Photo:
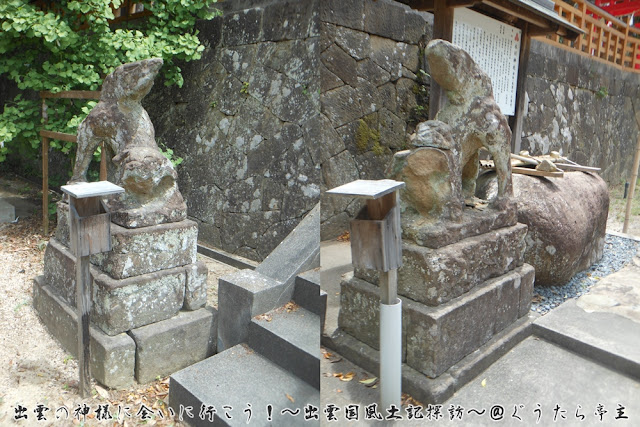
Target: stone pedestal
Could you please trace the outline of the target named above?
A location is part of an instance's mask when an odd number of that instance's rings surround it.
[[[403,302],[403,361],[406,367],[430,380],[424,384],[437,384],[442,387],[441,381],[430,381],[445,375],[449,378],[451,368],[482,347],[488,345],[518,320],[529,313],[533,292],[534,268],[523,262],[527,226],[507,219],[511,216],[489,210],[482,212],[465,208],[462,223],[433,225],[416,223],[409,218],[403,225],[403,236],[433,236],[439,243],[448,239],[448,244],[421,245],[405,237],[403,247],[403,265],[398,272],[398,293]],[[345,279],[341,285],[341,306],[339,318],[340,330],[377,351],[379,343],[379,292],[376,273],[370,270],[356,269],[353,276]],[[439,401],[448,395],[440,390],[427,390],[423,395]],[[457,229],[459,240],[454,242],[448,230]]]
[[[134,229],[127,229],[111,223],[112,251],[91,256],[92,298],[91,323],[95,335],[108,346],[118,346],[128,338],[130,348],[122,355],[128,360],[118,362],[118,377],[96,376],[105,386],[120,387],[136,379],[144,384],[159,375],[163,376],[203,359],[214,353],[217,336],[213,327],[217,314],[213,309],[205,308],[207,269],[204,263],[196,261],[197,243],[197,225],[192,220],[179,221]],[[75,311],[75,257],[69,248],[68,205],[60,202],[58,206],[58,226],[55,238],[51,239],[45,253],[43,277],[34,283],[34,306],[48,329],[63,345],[68,352],[73,350],[68,337],[70,320],[64,325],[59,324],[61,318],[69,319],[68,313]],[[94,372],[112,371],[107,358],[102,358],[98,355],[92,355],[91,365]],[[148,348],[164,348],[162,357],[152,354]],[[184,354],[197,355],[196,359],[185,360]],[[194,329],[188,334],[184,333],[186,327]],[[167,333],[174,329],[176,334]]]

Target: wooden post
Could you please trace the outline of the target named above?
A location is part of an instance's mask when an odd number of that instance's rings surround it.
[[[433,39],[441,39],[452,42],[454,18],[454,8],[448,5],[446,0],[435,0],[434,5],[434,14]],[[439,85],[431,77],[430,82],[429,107],[429,119],[433,120],[440,109],[443,101],[444,93]]]
[[[397,269],[402,265],[400,217],[398,202],[398,189],[404,187],[405,183],[392,180],[358,180],[330,190],[326,194],[349,196],[358,196],[367,199],[367,215],[360,219],[353,220],[351,224],[351,238],[352,260],[353,266],[379,270],[380,303],[379,307],[380,349],[380,379],[381,383],[380,402],[384,410],[392,406],[400,407],[402,371],[401,367],[402,331],[402,301],[397,298]]]
[[[79,392],[82,398],[90,397],[90,334],[91,288],[90,255],[111,250],[110,229],[110,218],[100,199],[108,195],[122,193],[124,189],[107,181],[100,181],[93,183],[83,183],[61,186],[62,191],[69,195],[69,217],[71,249],[76,258],[76,310],[78,321],[77,328],[79,379]]]
[[[106,181],[107,179],[107,161],[105,149],[105,144],[103,141],[100,146],[101,148],[100,172],[99,177],[100,181]]]
[[[78,216],[72,216],[71,223],[71,238],[75,240],[76,272],[76,304],[78,319],[78,329],[77,333],[78,345],[79,389],[79,393],[81,397],[85,398],[90,396],[90,335],[89,330],[91,303],[91,290],[90,255],[83,256],[81,250],[82,244],[79,229]],[[93,207],[86,201],[95,199],[78,199],[71,197],[69,198],[70,208],[70,212],[75,212],[84,217],[100,213],[95,208],[95,203]]]
[[[49,137],[42,137],[42,172],[43,178],[42,198],[43,220],[43,231],[45,238],[48,234],[49,219],[48,206],[48,194],[49,190],[48,179],[48,161],[49,141]],[[42,98],[42,106],[43,128],[47,126],[48,119],[46,99]]]
[[[630,187],[626,206],[624,223],[622,232],[626,233],[628,228],[631,212],[632,203],[634,195],[635,188],[638,177],[638,169],[640,165],[640,134],[638,137],[637,146],[634,158]]]
[[[512,137],[512,152],[518,154],[521,150],[521,138],[523,123],[526,98],[526,85],[528,64],[530,51],[531,39],[529,32],[529,26],[526,22],[522,30],[522,36],[520,49],[518,73],[516,91],[516,102],[515,113],[511,121]]]

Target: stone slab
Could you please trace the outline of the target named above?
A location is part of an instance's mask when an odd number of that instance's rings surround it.
[[[304,406],[309,404],[320,408],[320,394],[318,390],[267,359],[246,345],[238,345],[171,375],[169,405],[174,411],[179,421],[180,407],[191,407],[193,418],[184,413],[182,421],[190,426],[207,426],[214,425],[245,426],[247,422],[247,414],[243,412],[250,404],[252,409],[251,425],[264,426],[298,426],[302,425],[319,426],[321,421],[303,421]],[[200,419],[198,415],[202,404],[215,406],[217,410],[212,423],[207,419]],[[280,413],[285,407],[293,410],[300,409],[300,414],[296,417]],[[231,419],[225,418],[223,406],[231,406]],[[272,421],[268,420],[266,405],[272,405]],[[291,396],[294,402],[288,400],[287,395]]]
[[[216,321],[217,313],[210,309],[202,309],[193,311],[182,311],[172,318],[131,330],[129,334],[136,343],[136,356],[135,371],[137,382],[143,384],[155,380],[158,376],[163,377],[200,361],[213,354],[216,340]]]
[[[372,284],[347,273],[340,285],[340,309],[338,317],[338,328],[355,337],[374,349],[379,351],[380,290]],[[402,361],[406,361],[406,329],[407,323],[405,306],[407,299],[401,297],[403,302],[402,325]]]
[[[496,335],[487,343],[463,359],[437,378],[433,379],[428,377],[404,363],[402,367],[402,390],[417,400],[426,404],[441,404],[452,396],[456,390],[460,389],[505,355],[515,346],[532,334],[532,322],[539,316],[533,313],[529,316],[523,317]],[[360,367],[369,371],[375,376],[379,374],[379,352],[343,331],[338,330],[331,336],[322,336],[322,344]],[[325,383],[324,378],[321,385],[324,391]]]
[[[205,306],[207,301],[207,285],[208,269],[204,261],[198,261],[185,267],[186,275],[185,292],[183,310],[196,310]]]
[[[496,334],[517,320],[530,304],[533,287],[533,268],[526,264],[513,271],[488,281],[462,296],[438,307],[429,307],[403,297],[403,359],[408,365],[434,379],[468,355],[479,348]],[[379,349],[379,293],[378,288],[360,279],[353,277],[342,282],[341,293],[341,307],[338,324],[341,329],[374,349]]]
[[[60,242],[57,237],[50,239],[45,250],[44,261],[44,281],[46,285],[51,287],[55,292],[59,296],[70,306],[75,307],[76,289],[75,262],[75,256],[71,253],[69,248]],[[93,278],[101,273],[92,264],[90,267],[90,273]]]
[[[0,199],[0,223],[13,222],[15,219],[15,207],[9,203],[2,199]]]
[[[517,214],[515,201],[506,204],[505,209],[497,210],[487,206],[484,210],[465,207],[462,211],[462,218],[460,222],[448,221],[431,222],[422,216],[414,214],[410,215],[403,212],[402,219],[403,239],[424,247],[436,249],[459,241],[466,238],[481,235],[500,228],[517,225]]]
[[[265,259],[261,264],[256,267],[255,271],[283,283],[286,287],[287,291],[283,293],[278,304],[270,308],[271,309],[284,304],[290,300],[294,290],[293,286],[296,276],[303,272],[320,266],[320,239],[320,207],[318,203],[275,249]]]
[[[90,326],[90,351],[91,357],[90,364],[91,374],[99,383],[112,388],[124,388],[134,383],[134,375],[136,348],[133,340],[125,333],[109,337],[97,328]],[[60,342],[65,351],[77,358],[77,315],[69,305],[56,295],[50,287],[45,285],[43,276],[39,276],[34,279],[33,292],[33,306],[50,333]]]
[[[591,361],[575,353],[536,337],[529,337],[514,348],[475,379],[444,403],[444,407],[459,405],[467,410],[471,408],[490,410],[494,405],[500,405],[504,410],[502,422],[494,421],[487,412],[483,417],[465,413],[464,422],[479,426],[508,425],[552,425],[593,426],[631,424],[640,417],[640,387],[637,381],[606,366]],[[624,412],[628,419],[616,419],[618,404],[626,408]],[[606,411],[601,421],[595,411],[600,403]],[[516,406],[522,421],[510,420]],[[554,407],[559,406],[557,418],[554,423]],[[541,411],[539,421],[535,409],[539,406]],[[584,419],[577,418],[576,413],[584,415]]]
[[[91,256],[91,263],[115,279],[121,279],[140,275],[160,270],[173,268],[190,264],[196,262],[198,228],[196,222],[189,220],[131,229],[122,227],[114,223],[111,224],[111,237],[112,251]],[[57,206],[58,210],[58,227],[56,231],[56,239],[65,246],[69,247],[68,207],[67,203],[59,202]]]
[[[255,317],[251,322],[247,342],[249,346],[273,362],[297,376],[316,388],[320,389],[320,317],[300,307],[290,311],[282,307],[269,312],[264,315]]]
[[[406,306],[407,328],[407,364],[417,370],[432,378],[437,377],[455,364],[490,340],[492,336],[517,320],[520,313],[521,292],[531,292],[532,286],[522,286],[523,279],[533,280],[532,267],[526,264],[510,273],[490,280],[484,285],[447,304],[435,308],[409,302]],[[529,293],[528,300],[533,296]]]
[[[326,293],[321,292],[320,283],[320,273],[319,268],[302,273],[296,277],[294,293],[292,299],[299,305],[317,315],[324,317],[326,309]]]
[[[610,367],[640,380],[640,330],[638,322],[611,312],[589,312],[580,307],[578,301],[573,299],[566,302],[538,320],[534,324],[534,331],[536,335],[576,353]]]
[[[196,309],[206,304],[206,266],[197,263],[181,267],[159,271],[125,279],[117,280],[101,272],[95,266],[91,266],[92,284],[92,323],[109,335],[115,335],[128,330],[173,317],[181,308]],[[55,293],[66,301],[70,306],[75,307],[75,257],[56,238],[50,240],[45,253],[44,274],[46,285],[51,286]],[[190,291],[188,295],[184,295],[187,284]]]
[[[94,299],[91,314],[92,322],[109,335],[113,335],[173,317],[183,307],[185,295],[185,287],[186,275],[184,266],[120,280],[116,280],[105,274],[100,274],[94,277],[92,294]]]
[[[523,264],[527,226],[522,223],[465,239],[453,244],[436,249],[432,249],[405,242],[403,246],[403,265],[398,271],[398,294],[431,306],[440,305],[464,294],[486,280],[506,273]],[[356,276],[372,283],[377,283],[377,272],[356,268]]]
[[[252,317],[265,313],[280,305],[278,302],[286,289],[283,284],[271,278],[252,270],[241,270],[224,276],[219,279],[218,296],[219,315],[218,328],[218,351],[222,351],[230,348],[245,341],[248,334],[249,327]]]
[[[121,279],[195,263],[196,259],[198,231],[196,222],[189,220],[168,223],[147,227],[128,229],[112,223],[112,251],[95,255],[92,259],[92,263],[115,279]]]

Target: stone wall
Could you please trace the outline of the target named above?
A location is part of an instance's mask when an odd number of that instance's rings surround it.
[[[381,179],[393,153],[406,147],[407,134],[413,131],[416,124],[428,115],[427,80],[422,61],[422,49],[431,38],[432,15],[415,11],[404,5],[391,0],[323,0],[320,6],[320,64],[322,116],[326,123],[320,142],[324,147],[322,158],[323,191],[356,179]],[[348,219],[354,217],[359,207],[358,201],[322,196],[322,239],[334,236],[348,227]]]
[[[558,151],[580,164],[602,168],[601,175],[610,186],[627,180],[632,167],[633,156],[640,131],[637,124],[640,119],[640,74],[625,72],[613,66],[534,40],[531,47],[527,79],[527,104],[522,133],[522,149],[535,154],[547,153],[552,150]]]
[[[156,128],[156,139],[172,148],[185,161],[178,167],[179,187],[187,203],[189,216],[199,223],[199,239],[218,248],[256,260],[265,258],[318,201],[320,193],[320,148],[315,140],[315,134],[323,125],[323,119],[319,114],[319,38],[316,1],[274,0],[270,1],[233,1],[220,3],[224,16],[198,24],[199,35],[206,47],[201,60],[183,65],[184,87],[168,89],[158,82],[144,104]]]
[[[420,70],[429,71],[422,58],[422,47],[432,38],[432,14],[417,12],[394,0],[234,0],[218,4],[226,11],[223,17],[199,24],[200,35],[207,47],[201,61],[183,65],[184,88],[164,88],[158,82],[145,105],[155,125],[157,138],[186,160],[178,169],[180,188],[188,204],[189,215],[200,223],[200,239],[221,249],[257,260],[263,259],[315,204],[323,191],[358,178],[381,179],[393,153],[406,147],[407,136],[428,113],[429,78]],[[602,176],[610,185],[625,180],[630,170],[638,129],[632,117],[640,111],[640,76],[533,40],[527,82],[528,101],[523,128],[522,148],[536,154],[557,149],[579,163],[603,168]],[[333,237],[345,230],[360,207],[359,202],[322,196],[322,239]]]

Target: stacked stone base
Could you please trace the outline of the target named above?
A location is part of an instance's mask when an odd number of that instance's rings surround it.
[[[505,348],[505,337],[522,338],[522,333],[511,332],[522,328],[517,320],[528,317],[533,292],[534,268],[523,263],[524,243],[527,227],[521,224],[502,226],[437,248],[429,248],[405,241],[403,248],[403,265],[398,272],[398,293],[403,302],[402,354],[405,370],[421,374],[424,380],[414,379],[413,383],[427,387],[420,395],[438,403],[451,395],[453,385],[447,386],[457,365],[465,360],[472,365],[465,370],[473,369],[474,362],[467,358],[482,348]],[[335,337],[334,342],[340,342],[338,350],[356,356],[354,362],[370,363],[372,356],[367,354],[379,350],[379,291],[376,272],[357,269],[353,275],[341,283],[341,308],[338,323],[342,337]]]
[[[91,256],[92,299],[91,322],[91,374],[103,385],[115,388],[127,386],[135,380],[144,384],[160,376],[165,376],[214,354],[217,340],[216,311],[205,307],[207,270],[205,263],[196,262],[197,226],[194,222],[186,220],[180,222],[127,230],[112,223],[112,252]],[[69,239],[65,211],[68,207],[62,203],[58,205],[59,220],[56,238],[52,238],[45,253],[44,275],[34,280],[34,305],[43,322],[69,353],[75,355],[77,351],[77,330],[75,302],[75,258],[68,246]]]

